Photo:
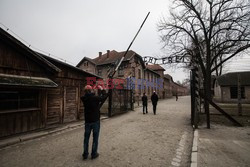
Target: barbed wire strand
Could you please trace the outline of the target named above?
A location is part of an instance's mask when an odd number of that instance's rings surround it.
[[[35,47],[21,37],[9,28],[2,23],[0,22],[2,28],[3,28],[3,26],[6,31],[7,32],[9,33],[10,31],[11,35],[12,35],[16,38],[21,42],[31,49],[35,51],[38,51],[48,56],[64,62],[69,64],[73,66],[77,65],[76,64],[64,59],[60,57],[56,56],[55,55],[48,52],[42,50],[36,47]]]

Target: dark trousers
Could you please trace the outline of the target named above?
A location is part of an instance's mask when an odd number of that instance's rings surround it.
[[[143,115],[145,113],[145,109],[147,114],[148,113],[147,106],[147,104],[143,104]]]
[[[89,123],[85,123],[85,127],[84,140],[84,151],[83,156],[87,157],[89,153],[88,150],[89,144],[89,140],[91,132],[92,130],[93,132],[93,136],[92,151],[91,156],[95,156],[97,154],[98,146],[98,142],[100,127],[100,121],[96,121],[98,122]]]
[[[153,113],[156,114],[156,108],[157,104],[153,104]]]

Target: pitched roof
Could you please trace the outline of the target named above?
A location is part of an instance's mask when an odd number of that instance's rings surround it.
[[[94,64],[95,66],[96,64],[93,60],[93,59],[86,57],[85,57],[75,66],[78,67],[82,64],[84,60],[86,60]]]
[[[181,85],[176,82],[173,82],[174,85],[184,88],[188,88],[185,86]]]
[[[238,73],[240,76],[240,84],[243,86],[250,86],[250,71],[245,71],[247,72],[238,72],[228,73],[221,76],[217,78],[218,84],[221,86],[237,86],[238,82]]]
[[[15,48],[26,56],[46,69],[50,71],[56,72],[60,72],[60,69],[42,57],[21,42],[17,39],[5,31],[0,27],[0,40],[1,40],[11,46]]]
[[[165,71],[165,69],[159,65],[157,64],[153,64],[151,65],[146,65],[146,67],[152,70],[157,71]]]
[[[152,70],[148,68],[146,68],[146,70],[151,72],[159,76],[161,75],[159,74],[155,71]]]
[[[93,76],[99,78],[103,78],[100,76],[96,75],[92,73],[90,73],[84,70],[79,68],[66,63],[59,60],[55,59],[51,57],[49,57],[47,56],[37,52],[37,53],[49,61],[53,63],[57,63],[72,69],[73,70],[77,71],[89,76]]]
[[[119,60],[124,56],[125,52],[126,51],[120,52],[118,52],[114,50],[113,50],[108,53],[106,53],[94,59],[92,59],[97,65],[101,65],[113,63]],[[134,55],[138,55],[137,53],[131,50],[129,50],[125,57],[123,61],[126,61],[131,59]],[[109,57],[108,55],[109,53]]]
[[[172,76],[168,74],[164,74],[164,78],[166,78],[172,81],[173,81]]]
[[[85,59],[86,60],[90,61],[96,65],[104,65],[111,64],[117,62],[123,57],[126,52],[127,51],[118,52],[114,50],[110,51],[108,52],[110,53],[106,53],[93,59],[86,57],[83,58],[77,65],[78,68],[82,63]],[[141,56],[135,52],[131,50],[130,49],[123,60],[124,61],[130,61],[133,56],[137,56],[144,67],[145,67],[145,65]],[[109,57],[108,55],[109,54]]]

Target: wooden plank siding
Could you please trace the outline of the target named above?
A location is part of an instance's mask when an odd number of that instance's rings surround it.
[[[64,86],[56,89],[48,90],[48,94],[47,99],[48,97],[47,106],[47,116],[46,121],[48,126],[56,124],[65,123],[71,122],[83,119],[83,107],[82,103],[80,99],[80,85],[79,87],[73,86]]]
[[[48,90],[47,95],[47,119],[46,126],[49,126],[55,124],[61,123],[61,118],[62,104],[62,100],[61,95],[62,97],[62,92],[60,88],[55,88],[57,89],[52,89]]]
[[[63,121],[64,123],[69,122],[76,121],[77,119],[77,111],[78,113],[77,109],[78,109],[77,105],[78,101],[78,98],[77,93],[78,95],[77,88],[75,87],[64,87],[64,110]]]
[[[8,136],[11,135],[21,133],[38,129],[43,128],[44,126],[42,123],[41,118],[42,120],[42,113],[40,109],[33,109],[35,110],[30,110],[14,112],[4,112],[6,113],[1,112],[0,115],[0,137]]]
[[[84,107],[83,103],[80,98],[84,93],[84,90],[82,86],[81,88],[79,84],[79,101],[78,105],[79,109],[77,110],[79,111],[78,114],[78,119],[80,120],[84,119]]]
[[[59,126],[60,124],[84,119],[83,109],[83,105],[80,99],[81,95],[83,95],[83,89],[86,84],[86,77],[94,77],[101,78],[97,76],[60,61],[33,51],[22,43],[0,28],[0,72],[1,76],[9,76],[10,80],[14,76],[21,76],[25,78],[37,77],[46,79],[51,81],[55,85],[50,87],[44,84],[38,86],[30,84],[25,85],[19,84],[15,81],[11,82],[6,82],[1,79],[0,88],[0,138],[44,128],[49,128],[52,126]],[[12,94],[15,94],[14,103],[12,98]],[[11,103],[15,104],[14,107],[9,107]],[[24,103],[22,107],[20,101]]]
[[[3,42],[0,39],[0,73],[7,74],[18,75],[27,76],[46,77],[50,74],[38,63],[32,60],[31,59],[27,54],[23,54],[18,51],[18,50],[7,45]]]
[[[48,103],[47,94],[47,89],[38,87],[26,87],[9,85],[0,85],[0,92],[16,92],[23,91],[25,95],[25,91],[33,92],[37,92],[38,97],[37,101],[38,105],[34,108],[22,108],[7,110],[3,109],[0,105],[0,137],[4,137],[31,131],[47,127],[46,126],[47,116],[47,101]],[[32,55],[32,51],[28,52],[22,49],[11,42],[6,40],[5,41],[3,37],[0,41],[0,73],[2,74],[23,76],[36,77],[40,77],[51,78],[54,74],[47,69],[49,68],[44,68],[44,65],[42,61],[36,59],[36,57]]]

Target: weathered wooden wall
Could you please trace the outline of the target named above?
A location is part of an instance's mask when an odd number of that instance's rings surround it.
[[[47,59],[50,61],[57,66],[57,67],[61,69],[61,72],[56,75],[53,79],[55,82],[59,84],[59,86],[55,89],[48,90],[48,100],[47,121],[47,125],[49,126],[54,124],[58,124],[71,122],[84,119],[83,109],[83,105],[80,99],[80,98],[83,94],[83,91],[86,80],[87,75],[86,75],[80,70],[75,69],[68,66],[63,63],[53,60],[50,58]]]
[[[72,66],[66,64],[57,60],[46,59],[61,70],[61,72],[52,72],[44,67],[43,61],[37,59],[38,54],[26,51],[12,43],[11,44],[0,39],[0,74],[4,74],[35,77],[44,77],[52,80],[59,86],[55,88],[28,87],[7,85],[3,86],[0,86],[0,90],[9,91],[27,90],[36,91],[39,97],[38,101],[39,105],[35,108],[12,110],[4,110],[0,108],[0,138],[12,135],[48,127],[79,120],[84,119],[83,106],[79,96],[83,95],[83,89],[85,84],[86,77],[92,75],[84,72]]]
[[[62,121],[61,119],[62,115],[61,110],[62,112],[63,98],[62,100],[63,93],[61,89],[59,88],[55,88],[57,89],[51,89],[47,91],[47,113],[46,126],[49,126],[55,124],[61,123]]]
[[[0,137],[21,133],[38,129],[45,127],[45,118],[46,120],[45,114],[46,108],[43,106],[46,106],[46,90],[39,88],[33,88],[14,86],[1,86],[0,89],[1,92],[6,91],[4,92],[23,91],[33,91],[37,93],[39,97],[38,103],[39,103],[37,108],[33,108],[14,110],[9,110],[5,111],[0,109]],[[31,59],[17,48],[11,46],[1,40],[0,41],[0,73],[2,74],[17,75],[21,76],[44,77],[50,74],[38,63]]]
[[[23,109],[15,110],[8,110],[6,111],[0,110],[0,137],[21,133],[38,129],[46,127],[45,126],[45,107],[44,109],[45,104],[44,93],[40,89],[39,94],[39,102],[38,107],[34,108]],[[0,88],[0,92],[4,90],[5,91],[12,91],[14,90],[17,91],[21,89],[10,88],[4,87],[6,88]],[[24,90],[23,88],[22,91]]]
[[[21,52],[16,48],[10,46],[0,40],[0,73],[6,74],[19,75],[24,76],[28,76],[45,77],[49,75],[49,73],[38,63],[33,60],[30,59],[28,55],[30,53],[26,53],[26,54]]]

